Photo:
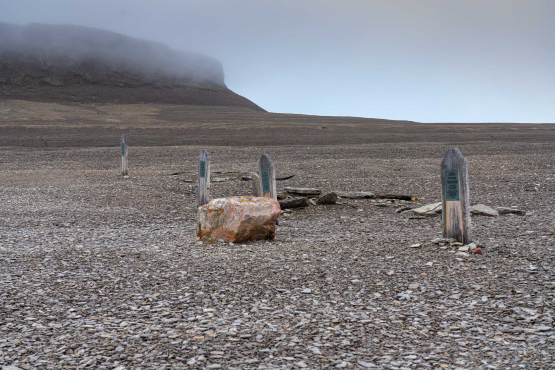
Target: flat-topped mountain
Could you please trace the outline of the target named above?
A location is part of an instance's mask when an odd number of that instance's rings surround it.
[[[174,50],[162,44],[134,38],[108,31],[80,26],[32,24],[25,26],[0,23],[0,99],[16,99],[57,102],[136,103],[158,103],[188,105],[238,106],[261,110],[256,104],[228,89],[225,84],[223,68],[219,61],[200,54]]]

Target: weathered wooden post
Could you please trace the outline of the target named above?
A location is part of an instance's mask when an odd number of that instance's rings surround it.
[[[262,196],[261,182],[260,179],[259,175],[256,173],[251,173],[251,176],[253,184],[253,194],[255,197],[259,197]]]
[[[125,134],[121,134],[121,146],[122,166],[122,176],[127,177],[129,176],[128,163],[128,148]]]
[[[467,161],[462,155],[459,149],[455,148],[447,150],[441,166],[442,200],[442,214],[443,238],[453,238],[462,243],[467,244],[472,241],[471,232],[468,169]]]
[[[277,200],[277,193],[274,164],[268,155],[264,153],[261,157],[259,161],[259,177],[261,185],[261,196],[265,197],[269,197]]]
[[[201,151],[199,163],[198,182],[198,193],[199,197],[198,200],[199,206],[206,204],[210,201],[209,191],[210,189],[210,159],[208,153],[206,149],[202,149]]]

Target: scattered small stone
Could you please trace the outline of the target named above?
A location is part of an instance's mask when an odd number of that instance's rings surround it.
[[[362,361],[363,360],[358,360],[357,363],[361,366],[365,368],[373,368],[377,367],[376,365],[370,362]]]
[[[482,254],[482,248],[478,247],[474,249],[473,252],[475,254]]]
[[[550,191],[555,177],[529,156],[517,156],[524,163],[503,161],[514,180],[492,162],[481,169],[476,157],[471,163],[473,173],[492,175],[490,184],[473,181],[473,197],[503,204],[509,198],[538,211],[533,216],[490,219],[479,215],[473,223],[473,236],[487,243],[488,251],[476,241],[461,246],[456,240],[441,238],[441,217],[410,222],[390,208],[372,207],[382,199],[352,200],[352,206],[317,206],[293,213],[284,208],[274,241],[259,240],[248,244],[202,243],[194,235],[197,189],[168,176],[157,175],[167,164],[159,163],[160,155],[148,156],[157,147],[139,148],[142,168],[125,185],[110,174],[113,147],[74,151],[88,162],[98,152],[105,162],[89,162],[95,170],[63,176],[65,169],[79,169],[85,161],[67,161],[57,168],[51,158],[73,152],[71,148],[57,149],[28,148],[3,150],[3,156],[14,150],[17,156],[0,159],[0,191],[0,368],[12,365],[20,369],[278,369],[362,368],[397,369],[487,369],[540,368],[555,362],[555,275],[552,261],[555,256],[555,239]],[[363,169],[376,189],[406,190],[417,189],[429,197],[439,196],[438,161],[425,158],[422,175],[411,169],[395,173],[395,179],[373,176],[391,168],[390,153]],[[327,170],[292,161],[288,164],[287,149],[280,153],[279,170],[303,169],[303,181],[316,180],[324,188],[364,189],[366,178],[348,176],[355,161],[336,178],[323,178]],[[212,196],[239,193],[250,188],[232,179],[212,187]],[[241,169],[243,164],[225,160],[232,149],[218,147],[218,167]],[[525,193],[520,185],[529,178],[543,181],[539,192]],[[544,150],[537,153],[537,159],[545,160],[549,154]],[[404,200],[395,201],[395,207],[405,205]]]
[[[314,354],[319,355],[323,354],[322,353],[318,347],[313,346],[309,346],[307,348]]]
[[[319,197],[316,202],[319,205],[326,205],[335,204],[337,203],[338,197],[337,193],[333,192],[329,192]]]
[[[279,202],[281,209],[287,209],[304,208],[308,207],[310,203],[309,204],[309,200],[305,197],[298,197],[296,198],[288,198],[284,200],[280,200]]]
[[[398,208],[394,211],[397,213],[401,213],[412,210],[414,208],[410,206],[403,206]]]
[[[431,241],[432,244],[448,244],[455,243],[456,241],[455,239],[449,238],[436,238]]]
[[[442,212],[442,204],[443,203],[439,202],[437,203],[429,204],[418,208],[412,209],[407,212],[412,212],[418,215],[425,216],[433,216]]]
[[[485,205],[481,204],[477,204],[470,207],[470,211],[472,214],[476,214],[488,216],[492,217],[499,216],[499,212],[497,210]]]
[[[475,242],[469,244],[465,247],[468,247],[469,252],[470,251],[474,251],[477,247],[477,243]]]

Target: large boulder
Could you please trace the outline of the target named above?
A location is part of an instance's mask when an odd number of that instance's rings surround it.
[[[223,240],[226,242],[245,242],[263,239],[271,239],[275,238],[276,221],[279,216],[281,211],[279,203],[272,198],[244,196],[214,199],[205,205],[199,207],[197,217],[197,236],[206,241],[214,241]]]

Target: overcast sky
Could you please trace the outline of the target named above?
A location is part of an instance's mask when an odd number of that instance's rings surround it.
[[[175,49],[194,51],[214,57],[222,62],[228,87],[272,112],[354,116],[434,122],[555,122],[555,0],[253,0],[0,0],[0,21],[19,24],[35,22],[55,24],[75,24],[101,28],[164,43]]]

